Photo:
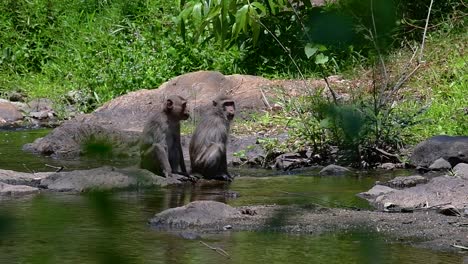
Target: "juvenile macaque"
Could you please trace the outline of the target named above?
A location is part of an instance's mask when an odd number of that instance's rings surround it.
[[[140,157],[141,155],[140,167],[151,171],[156,174],[166,177],[172,176],[172,173],[188,176],[184,161],[180,138],[180,121],[188,119],[189,115],[187,107],[187,101],[182,97],[175,95],[171,95],[165,101],[161,109],[149,119],[144,128],[140,141]]]
[[[203,116],[192,137],[190,142],[189,151],[191,163],[191,172],[194,174],[201,174],[204,178],[231,181],[232,179],[227,170],[226,146],[231,122],[235,114],[235,104],[232,98],[226,95],[220,95],[213,100],[211,109]]]

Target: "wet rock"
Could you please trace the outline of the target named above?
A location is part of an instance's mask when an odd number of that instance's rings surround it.
[[[443,135],[441,136],[436,136],[428,139],[418,144],[413,151],[412,155],[410,159],[412,165],[416,167],[429,167],[435,161],[440,158],[444,159],[450,163],[452,167],[459,163],[468,163],[468,136],[447,136]]]
[[[309,161],[308,159],[304,158],[301,154],[297,153],[286,153],[277,157],[274,166],[276,169],[285,171],[303,167],[308,165]]]
[[[27,195],[34,194],[39,192],[39,189],[34,187],[23,185],[12,185],[0,182],[0,197],[19,197]]]
[[[0,169],[0,182],[12,185],[25,185],[33,187],[37,187],[40,185],[40,181],[50,175],[54,173],[52,172],[48,172],[30,173],[20,172],[9,170],[4,170]]]
[[[452,168],[451,164],[449,162],[442,158],[440,158],[436,160],[429,166],[430,171],[431,170],[448,170]]]
[[[377,182],[377,184],[379,184],[387,186],[393,188],[401,189],[415,186],[419,184],[423,184],[428,182],[428,178],[418,175],[414,175],[412,176],[400,176],[386,182]]]
[[[231,218],[237,218],[241,216],[241,214],[239,210],[223,203],[212,201],[195,201],[181,207],[168,209],[155,215],[149,222],[153,227],[165,229],[169,229],[173,228],[178,229],[184,229],[197,226],[204,226],[209,225],[214,228],[218,227],[221,231],[225,225],[225,221]]]
[[[94,190],[108,190],[121,189],[136,188],[156,186],[166,186],[170,184],[178,184],[182,182],[176,177],[166,178],[162,177],[145,170],[134,168],[128,168],[120,169],[108,166],[98,168],[89,170],[79,170],[67,172],[62,172],[54,173],[47,177],[41,180],[40,187],[55,191],[74,191],[78,192]]]
[[[466,163],[458,163],[453,169],[454,174],[457,178],[458,177],[468,180],[468,164]]]
[[[348,170],[350,169],[341,166],[335,165],[328,165],[319,172],[319,175],[343,175],[352,171]]]
[[[387,194],[396,190],[392,188],[387,186],[377,184],[377,185],[374,186],[369,190],[365,192],[360,192],[362,193],[357,194],[357,196],[370,201],[373,201],[378,197],[384,194]]]
[[[447,176],[441,176],[431,179],[427,184],[419,184],[413,187],[395,191],[380,195],[372,201],[369,202],[377,208],[382,209],[386,203],[391,203],[400,208],[431,208],[435,209],[448,204],[458,208],[463,208],[465,204],[468,204],[468,196],[465,194],[468,193],[468,185],[466,180],[460,178]]]
[[[12,123],[23,119],[23,116],[19,109],[13,104],[7,101],[1,101],[0,104],[0,126],[8,125]]]
[[[398,167],[397,166],[395,163],[384,163],[380,165],[380,168],[386,170],[392,170]]]

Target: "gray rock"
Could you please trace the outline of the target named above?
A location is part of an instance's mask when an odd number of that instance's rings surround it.
[[[20,172],[9,170],[4,170],[0,169],[0,182],[12,185],[25,185],[34,187],[38,187],[40,184],[41,180],[47,177],[52,174],[54,173],[52,172],[48,172],[30,173]]]
[[[430,171],[431,170],[450,170],[452,167],[450,163],[444,159],[442,158],[440,158],[436,160],[429,166]]]
[[[23,185],[12,185],[0,182],[0,197],[19,197],[27,195],[34,194],[39,192],[39,189],[34,187]]]
[[[367,200],[371,201],[375,200],[378,196],[385,194],[387,194],[396,190],[387,186],[377,184],[377,185],[374,186],[369,190],[365,192],[360,192],[362,193],[357,194],[357,196]]]
[[[414,149],[410,159],[412,165],[416,167],[428,167],[435,161],[440,158],[444,159],[450,163],[452,167],[459,163],[468,163],[468,136],[436,136],[428,139],[418,144]]]
[[[468,202],[468,185],[466,180],[460,178],[447,176],[442,176],[431,179],[427,184],[421,184],[401,190],[396,190],[379,196],[374,200],[369,201],[377,208],[383,209],[385,204],[388,203],[394,204],[397,208],[438,208],[441,206],[449,204],[457,208],[463,208]]]
[[[223,230],[224,223],[231,218],[237,218],[242,216],[239,210],[223,203],[212,201],[195,201],[181,207],[168,209],[155,215],[148,223],[157,228],[168,229],[184,229],[192,227],[210,225],[216,229]]]
[[[453,173],[454,171],[455,176],[468,180],[468,164],[466,163],[458,163],[453,169]]]
[[[393,188],[401,189],[415,186],[419,184],[423,184],[428,182],[428,178],[418,175],[415,175],[411,176],[400,176],[386,182],[378,182],[378,184],[384,185]]]
[[[0,102],[0,125],[5,124],[12,123],[16,121],[21,120],[23,119],[23,115],[15,105],[9,102],[5,102],[4,101]]]
[[[348,170],[350,169],[341,166],[335,165],[328,165],[319,172],[319,175],[343,175],[352,171]]]
[[[107,166],[98,168],[89,170],[79,170],[67,172],[61,172],[55,173],[41,180],[40,187],[56,191],[78,191],[76,192],[95,190],[108,190],[134,188],[157,186],[166,186],[170,184],[181,184],[180,177],[165,178],[154,174],[146,170],[135,168],[130,168],[120,169]]]
[[[308,159],[305,159],[301,154],[297,153],[286,153],[277,157],[275,161],[274,168],[285,171],[294,169],[295,168],[300,168],[308,164]]]

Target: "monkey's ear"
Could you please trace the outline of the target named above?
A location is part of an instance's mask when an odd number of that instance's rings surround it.
[[[214,100],[212,101],[213,105],[213,106],[217,106],[217,102]]]
[[[167,99],[166,104],[166,109],[172,109],[173,107],[173,101],[171,99]]]

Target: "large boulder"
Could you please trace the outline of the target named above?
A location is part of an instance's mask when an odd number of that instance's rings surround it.
[[[427,168],[433,164],[438,159],[442,158],[450,163],[452,167],[459,163],[468,163],[468,136],[448,136],[443,135],[439,136],[435,136],[424,141],[418,144],[414,149],[410,159],[411,162],[414,166]]]
[[[89,142],[97,141],[109,145],[114,154],[118,155],[125,154],[135,154],[136,148],[136,143],[145,123],[150,115],[158,109],[168,94],[175,94],[187,98],[189,106],[192,110],[192,117],[196,119],[212,101],[218,93],[223,92],[231,94],[236,102],[239,116],[243,116],[243,112],[248,112],[262,110],[271,107],[269,102],[279,88],[283,89],[284,93],[291,96],[303,94],[308,90],[325,86],[324,81],[298,81],[292,80],[288,81],[270,80],[260,77],[244,75],[235,75],[225,76],[219,72],[207,71],[200,71],[181,75],[163,84],[157,89],[135,91],[119,97],[105,104],[90,114],[82,115],[64,123],[49,134],[24,147],[25,150],[51,156],[73,158],[86,153],[85,148]]]
[[[237,209],[223,203],[212,201],[196,201],[180,207],[168,209],[160,213],[156,214],[153,218],[149,220],[150,225],[157,228],[164,229],[172,229],[170,228],[182,229],[194,227],[210,226],[214,228],[217,226],[220,230],[228,219],[239,218],[242,216],[241,212]]]
[[[154,174],[146,170],[135,168],[128,168],[120,169],[108,166],[87,170],[78,170],[67,172],[61,172],[55,173],[41,180],[40,187],[55,191],[74,191],[78,192],[96,190],[109,190],[135,188],[158,186],[166,186],[170,184],[178,184],[182,183],[178,177],[165,178]]]

